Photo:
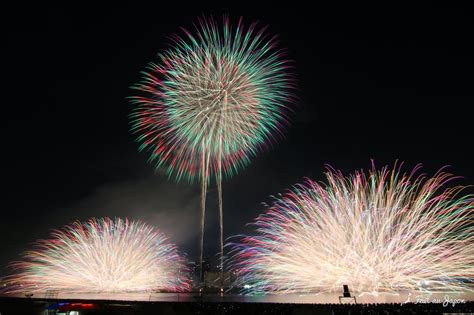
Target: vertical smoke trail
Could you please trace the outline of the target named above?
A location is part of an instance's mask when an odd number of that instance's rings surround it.
[[[208,184],[207,179],[207,175],[209,164],[208,157],[203,150],[202,164],[203,163],[202,171],[201,196],[201,211],[200,234],[200,241],[199,271],[199,281],[203,281],[203,266],[204,244],[204,237],[205,215],[206,200],[207,192],[207,186]]]
[[[222,189],[222,181],[221,172],[220,174],[219,172],[217,181],[218,193],[218,201],[219,213],[220,235],[220,282],[221,288],[223,288],[224,274],[224,246],[223,225],[223,210]]]

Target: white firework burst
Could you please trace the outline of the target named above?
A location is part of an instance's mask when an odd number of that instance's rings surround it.
[[[166,237],[152,227],[137,221],[103,218],[105,219],[91,219],[86,223],[76,222],[52,233],[51,239],[37,241],[33,249],[24,254],[25,260],[12,265],[18,271],[6,279],[11,285],[10,292],[25,291],[63,290],[69,292],[119,292],[150,291],[160,289],[181,291],[189,288],[183,257],[179,255],[175,246],[167,241]]]
[[[347,283],[354,292],[373,294],[409,290],[454,291],[473,289],[474,269],[474,203],[471,195],[461,196],[463,187],[444,187],[455,177],[441,171],[431,178],[413,175],[418,167],[410,174],[402,174],[399,169],[389,170],[385,168],[378,172],[374,169],[368,174],[359,171],[349,177],[342,176],[340,172],[329,170],[327,174],[327,184],[321,184],[308,180],[305,185],[297,185],[291,192],[280,198],[262,215],[256,219],[257,235],[244,237],[241,242],[233,245],[233,268],[239,277],[238,284],[250,287],[252,292],[290,293],[299,292],[339,292],[342,285]]]

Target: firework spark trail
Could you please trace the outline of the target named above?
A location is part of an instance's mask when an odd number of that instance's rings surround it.
[[[189,290],[189,283],[183,257],[179,255],[175,246],[168,242],[164,235],[146,224],[137,221],[103,218],[105,219],[90,219],[87,223],[76,222],[52,233],[52,238],[48,240],[41,240],[36,243],[34,249],[25,253],[25,260],[12,265],[18,271],[6,280],[12,285],[10,292],[30,291],[61,290],[71,292],[117,292],[150,291],[160,289],[178,291]]]
[[[308,180],[304,185],[298,185],[290,192],[279,198],[256,220],[257,236],[244,236],[238,243],[231,243],[232,269],[237,273],[239,286],[251,285],[249,292],[291,293],[300,292],[339,292],[343,284],[348,284],[352,290],[361,294],[376,294],[380,292],[395,292],[403,290],[473,290],[474,270],[474,200],[472,195],[462,196],[463,187],[446,188],[446,184],[456,178],[441,169],[432,179],[422,175],[416,176],[418,165],[411,174],[401,173],[400,168],[376,170],[374,166],[368,175],[360,170],[348,178],[330,168],[327,173],[327,185]]]
[[[145,95],[130,98],[135,107],[131,116],[132,132],[136,133],[140,151],[146,150],[151,153],[149,160],[158,168],[165,168],[170,177],[174,176],[177,180],[186,179],[191,182],[196,178],[202,182],[200,259],[202,263],[206,189],[211,177],[215,177],[218,192],[220,228],[223,235],[222,177],[230,177],[249,163],[251,158],[273,141],[276,135],[281,135],[287,122],[285,105],[291,98],[290,90],[294,87],[292,76],[287,73],[289,62],[283,58],[283,51],[276,49],[277,40],[264,34],[265,29],[257,31],[255,23],[246,29],[240,20],[235,31],[225,17],[222,29],[212,20],[201,19],[194,34],[186,30],[184,38],[177,35],[172,36],[172,48],[159,55],[161,62],[150,64],[140,83],[132,87]],[[221,235],[221,265],[223,254],[223,237]]]

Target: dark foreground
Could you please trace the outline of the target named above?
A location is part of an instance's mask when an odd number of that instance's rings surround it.
[[[193,302],[140,302],[98,301],[72,301],[44,300],[17,298],[0,298],[0,315],[13,314],[48,314],[47,310],[49,307],[49,314],[66,314],[71,311],[78,311],[74,314],[179,314],[242,314],[247,315],[278,314],[304,315],[309,314],[432,314],[455,313],[474,313],[474,302],[468,302],[454,305],[444,305],[440,303],[416,304],[349,304],[297,304],[275,303],[268,304],[260,303],[247,303],[229,302],[217,303],[197,301]]]

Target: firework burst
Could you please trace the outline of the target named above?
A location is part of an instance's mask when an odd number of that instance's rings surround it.
[[[233,268],[240,278],[238,285],[251,285],[251,292],[285,293],[306,292],[339,292],[343,284],[348,284],[354,292],[373,294],[409,290],[438,290],[445,291],[471,289],[474,276],[474,203],[471,195],[461,196],[463,187],[446,188],[446,184],[455,178],[441,170],[432,178],[416,174],[418,165],[411,174],[401,173],[399,169],[375,171],[374,167],[368,174],[360,171],[349,177],[345,177],[339,172],[329,169],[327,173],[327,185],[308,180],[304,185],[298,185],[290,192],[279,198],[256,220],[257,236],[244,236],[240,242],[232,244]]]
[[[249,162],[249,157],[254,155],[272,138],[274,133],[280,133],[285,120],[285,105],[290,97],[291,78],[286,72],[289,63],[282,56],[282,52],[276,49],[276,40],[265,35],[263,30],[258,32],[254,23],[247,30],[240,21],[234,31],[226,18],[221,29],[213,20],[207,21],[203,19],[196,28],[196,35],[185,30],[185,37],[173,36],[172,48],[159,55],[160,63],[151,63],[143,74],[143,80],[132,88],[142,92],[145,96],[131,97],[132,101],[136,106],[131,118],[133,132],[138,133],[137,141],[141,143],[140,150],[150,150],[150,160],[156,163],[157,167],[165,167],[170,175],[175,175],[178,180],[184,177],[191,181],[197,176],[200,180],[207,181],[211,173],[217,176],[224,174],[230,176]]]
[[[286,123],[286,105],[291,97],[289,92],[293,85],[291,77],[287,72],[289,65],[281,50],[276,49],[277,39],[268,37],[263,30],[256,31],[256,23],[245,29],[241,19],[234,30],[225,17],[222,28],[212,20],[201,19],[194,34],[186,30],[184,38],[177,35],[172,37],[172,48],[159,55],[159,62],[150,64],[144,73],[141,82],[133,87],[144,95],[130,98],[135,107],[131,117],[132,130],[137,136],[140,151],[145,150],[150,152],[149,161],[155,164],[156,168],[165,168],[169,176],[192,181],[197,178],[202,182],[201,213],[201,232],[203,235],[206,190],[210,177],[215,177],[218,190],[221,236],[221,253],[223,245],[222,197],[221,184],[223,175],[229,177],[250,162],[250,158],[256,154],[280,133]],[[201,235],[201,254],[203,239]]]
[[[85,223],[76,222],[52,233],[51,239],[38,241],[35,245],[33,250],[26,252],[24,256],[25,260],[12,265],[18,271],[7,279],[12,285],[12,291],[28,291],[63,290],[69,292],[119,292],[148,291],[163,289],[176,291],[187,290],[189,286],[183,259],[177,252],[176,247],[168,242],[165,236],[151,227],[141,222],[118,219],[92,219]]]

